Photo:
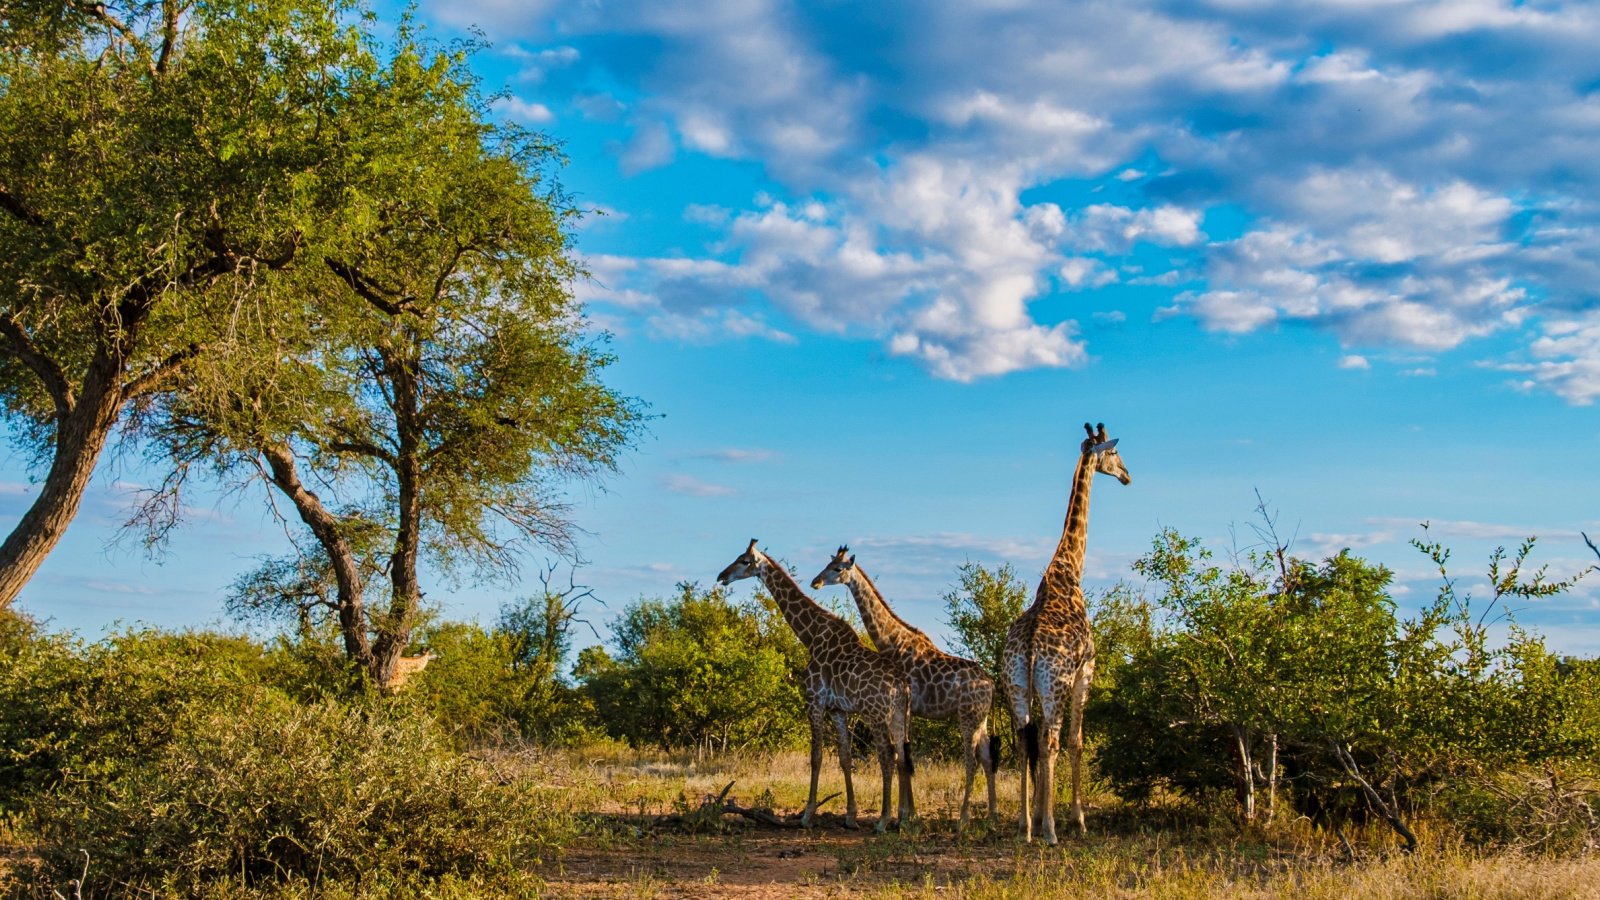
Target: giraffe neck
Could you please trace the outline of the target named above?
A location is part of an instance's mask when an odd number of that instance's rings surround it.
[[[922,649],[923,644],[930,643],[925,635],[902,620],[887,605],[875,585],[863,570],[857,565],[846,582],[862,615],[864,626],[874,645],[880,650],[892,650],[899,652]]]
[[[1074,597],[1081,599],[1081,580],[1086,547],[1090,494],[1096,469],[1092,453],[1085,452],[1080,457],[1073,481],[1062,537],[1040,584],[1038,601],[1069,600]]]
[[[804,645],[813,653],[827,643],[824,638],[837,631],[837,625],[849,630],[849,625],[813,601],[792,578],[784,567],[769,557],[759,569],[759,577],[777,604],[782,615]]]

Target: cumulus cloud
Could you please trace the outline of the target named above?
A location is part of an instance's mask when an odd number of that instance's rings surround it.
[[[1369,361],[1364,356],[1352,354],[1341,357],[1338,363],[1338,368],[1345,369],[1367,370],[1371,369]]]
[[[544,104],[527,100],[514,96],[507,96],[496,100],[493,105],[495,109],[510,119],[525,124],[545,124],[555,119],[552,111]]]
[[[1543,335],[1532,343],[1528,353],[1536,360],[1532,362],[1507,362],[1498,367],[1521,376],[1515,383],[1523,389],[1545,389],[1553,392],[1575,405],[1583,406],[1592,405],[1600,393],[1600,311],[1578,318],[1562,318],[1546,323],[1543,328]]]
[[[1440,352],[1477,341],[1518,386],[1586,405],[1600,395],[1600,342],[1594,325],[1600,264],[1600,117],[1595,110],[1593,47],[1600,42],[1600,11],[1584,5],[1512,6],[1432,0],[1400,6],[1354,2],[1313,6],[1048,3],[793,6],[776,0],[553,5],[474,0],[443,15],[530,45],[524,65],[547,83],[568,80],[582,115],[627,122],[614,150],[624,173],[638,173],[694,155],[756,162],[777,195],[700,221],[716,235],[697,255],[722,264],[676,277],[643,260],[611,293],[629,310],[720,323],[710,310],[766,301],[803,327],[870,337],[945,378],[980,378],[1028,367],[1083,365],[1088,352],[1074,324],[1040,312],[1056,293],[1124,283],[1169,289],[1170,309],[1218,332],[1241,333],[1290,323],[1315,327],[1341,345]],[[1219,209],[1243,226],[1212,228]]]

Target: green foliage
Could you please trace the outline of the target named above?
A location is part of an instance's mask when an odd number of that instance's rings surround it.
[[[34,621],[16,612],[0,609],[0,812],[12,812],[23,806],[29,796],[55,784],[72,750],[72,687],[82,676],[77,670],[78,644],[65,636],[42,635]]]
[[[732,603],[722,587],[704,591],[686,582],[671,599],[643,599],[630,605],[613,628],[614,657],[598,646],[580,653],[576,673],[609,733],[632,744],[701,751],[762,750],[797,746],[807,732],[803,700],[793,674],[805,665],[805,650],[768,598],[745,603]]]
[[[243,639],[203,633],[126,632],[86,647],[64,637],[39,634],[26,620],[11,616],[0,651],[0,733],[5,756],[0,757],[0,783],[9,787],[4,796],[22,800],[63,780],[96,778],[110,766],[149,759],[188,728],[197,712],[229,703],[239,688],[260,681],[266,669],[261,648]]]
[[[340,201],[334,165],[341,152],[339,73],[359,64],[362,40],[346,23],[352,7],[341,0],[291,0],[186,4],[141,0],[113,3],[27,3],[6,10],[0,44],[0,321],[0,416],[45,472],[43,490],[0,549],[0,605],[8,604],[52,547],[80,500],[88,475],[120,420],[125,435],[140,435],[140,424],[196,361],[221,353],[270,360],[239,345],[253,343],[257,318],[281,316],[284,299],[267,273],[291,265]],[[169,527],[178,507],[159,490],[140,517],[154,535]]]
[[[426,718],[393,710],[319,702],[301,706],[270,690],[253,688],[189,721],[189,726],[146,759],[112,758],[92,777],[70,777],[49,803],[37,807],[36,826],[47,862],[60,880],[83,863],[77,847],[89,850],[95,878],[132,889],[194,895],[210,882],[234,880],[255,884],[280,880],[360,883],[399,876],[436,877],[529,865],[551,846],[551,811],[524,786],[499,784],[469,760],[450,751]]]
[[[458,742],[472,744],[495,738],[520,737],[553,747],[580,744],[599,733],[592,705],[584,694],[557,678],[553,667],[520,664],[518,636],[498,628],[487,631],[473,624],[443,623],[426,629],[422,638],[430,650],[440,655],[401,693],[401,702],[425,708],[443,730],[456,736]]]
[[[945,594],[946,620],[954,635],[953,650],[956,654],[980,662],[989,673],[999,673],[1008,628],[1021,614],[1026,606],[1027,590],[1009,563],[991,571],[979,563],[967,562],[959,568],[960,587]],[[997,696],[997,702],[1003,703],[1003,698]]]
[[[1434,544],[1418,544],[1441,569],[1440,595],[1415,617],[1402,619],[1388,593],[1390,573],[1343,552],[1313,565],[1280,552],[1245,554],[1228,567],[1216,566],[1201,543],[1167,530],[1134,566],[1159,589],[1153,602],[1120,589],[1100,599],[1094,613],[1101,672],[1088,721],[1101,740],[1100,771],[1129,799],[1144,799],[1163,786],[1195,794],[1232,784],[1242,800],[1262,785],[1275,749],[1282,749],[1286,790],[1324,810],[1339,791],[1353,792],[1361,807],[1371,806],[1411,842],[1402,814],[1419,802],[1417,789],[1431,783],[1485,784],[1478,773],[1515,771],[1555,764],[1590,767],[1600,746],[1593,663],[1561,661],[1547,651],[1541,639],[1509,621],[1503,642],[1490,638],[1491,612],[1509,620],[1503,599],[1548,597],[1576,581],[1551,581],[1543,569],[1527,574],[1532,540],[1509,558],[1499,550],[1490,559],[1491,598],[1482,610],[1458,592],[1445,567],[1449,552]],[[1490,795],[1464,789],[1435,795],[1472,807],[1465,797]]]
[[[1022,613],[1027,604],[1027,589],[1009,563],[991,570],[978,563],[967,562],[958,569],[959,586],[944,595],[946,622],[952,633],[951,653],[977,661],[996,681],[989,723],[989,734],[999,738],[1002,758],[1016,756],[1015,737],[1004,686],[999,677],[1006,636],[1010,626]],[[953,723],[920,721],[915,723],[914,744],[937,755],[962,756],[964,752],[959,728]]]

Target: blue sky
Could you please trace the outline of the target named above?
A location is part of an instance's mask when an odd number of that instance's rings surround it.
[[[1538,534],[1541,560],[1562,576],[1596,562],[1578,535],[1600,533],[1600,102],[1600,7],[1576,4],[1445,2],[984,3],[578,2],[479,0],[418,9],[439,35],[479,28],[492,44],[473,62],[504,115],[565,142],[564,185],[591,214],[576,241],[595,278],[577,289],[620,358],[610,382],[650,403],[658,418],[615,478],[573,492],[586,563],[575,576],[608,604],[590,608],[598,626],[630,599],[709,579],[754,537],[809,578],[844,541],[912,623],[943,633],[941,601],[962,562],[1011,563],[1032,585],[1058,535],[1082,421],[1106,422],[1134,477],[1127,488],[1102,479],[1093,497],[1088,572],[1094,586],[1115,582],[1163,526],[1205,538],[1218,552],[1247,544],[1258,490],[1302,556],[1348,548],[1393,568],[1403,606],[1430,597],[1437,579],[1407,542],[1429,520],[1470,589],[1492,548]],[[23,595],[22,608],[94,635],[116,620],[182,625],[220,622],[222,588],[284,539],[257,494],[197,499],[194,520],[160,564],[107,544],[125,493],[152,477],[135,465],[107,465],[70,536]],[[1600,575],[1571,594],[1521,613],[1563,651],[1600,654]],[[434,581],[426,590],[453,617],[485,617],[526,586]],[[14,520],[31,489],[17,453],[0,460],[0,526]]]

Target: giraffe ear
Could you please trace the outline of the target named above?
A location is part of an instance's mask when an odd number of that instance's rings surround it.
[[[849,566],[854,567],[856,560],[856,556],[853,554],[848,558],[847,562]]]
[[[1091,452],[1098,454],[1113,449],[1117,444],[1119,439],[1113,439],[1098,444],[1091,448]]]

